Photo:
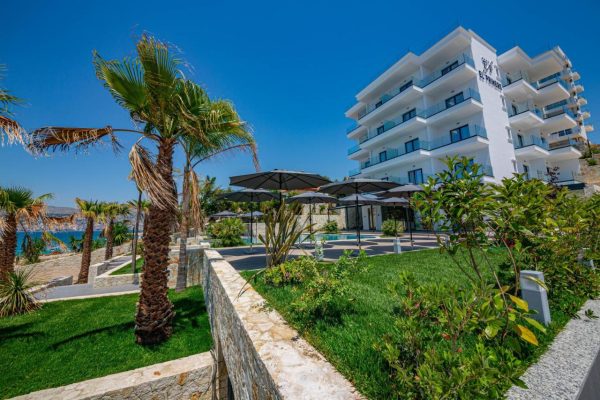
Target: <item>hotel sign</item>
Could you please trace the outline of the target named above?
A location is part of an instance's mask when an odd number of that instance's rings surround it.
[[[495,76],[499,75],[498,71],[498,67],[494,65],[493,61],[490,61],[482,57],[483,70],[478,71],[479,79],[482,81],[484,81],[495,88],[501,91],[502,89],[502,84],[497,80],[493,76],[495,70]]]

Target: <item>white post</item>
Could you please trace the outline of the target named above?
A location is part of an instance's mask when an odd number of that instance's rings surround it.
[[[537,311],[537,314],[533,315],[533,318],[547,326],[551,322],[551,318],[546,289],[533,280],[528,278],[530,277],[534,278],[544,283],[544,276],[541,271],[523,270],[520,275],[521,297],[527,302],[530,309]]]
[[[393,246],[394,252],[395,254],[399,254],[402,253],[401,245],[401,241],[399,237],[397,237],[394,239]]]

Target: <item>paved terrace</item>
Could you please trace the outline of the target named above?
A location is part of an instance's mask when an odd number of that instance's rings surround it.
[[[223,257],[227,261],[237,270],[251,270],[265,267],[266,256],[264,246],[260,245],[254,245],[254,252],[249,254],[249,247],[243,247],[221,248],[216,249]],[[361,240],[362,248],[369,256],[389,254],[393,254],[393,238],[390,237]],[[340,240],[338,241],[328,241],[324,247],[324,254],[325,260],[330,261],[336,260],[342,255],[345,250],[350,250],[354,251],[358,249],[356,240]],[[402,243],[402,252],[407,251],[438,247],[434,234],[417,233],[413,235],[414,246],[411,248],[408,235],[404,235],[401,239]],[[307,242],[302,249],[294,249],[291,253],[292,257],[297,257],[303,255],[312,255],[314,247]],[[372,235],[372,232],[363,232],[364,235]]]

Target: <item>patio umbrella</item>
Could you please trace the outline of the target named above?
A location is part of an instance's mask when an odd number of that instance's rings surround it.
[[[301,171],[280,170],[276,169],[271,171],[261,172],[230,177],[230,185],[254,189],[260,188],[280,191],[285,190],[302,190],[315,188],[330,183],[330,180],[320,175]],[[281,202],[282,198],[281,192],[279,197]]]
[[[211,218],[230,218],[237,217],[237,214],[227,210],[214,214],[210,215]]]
[[[273,193],[267,190],[263,189],[247,189],[249,188],[237,191],[224,194],[220,197],[231,201],[257,203],[272,200],[276,197]],[[254,251],[253,250],[253,223],[254,211],[251,207],[250,216],[250,252]]]
[[[325,193],[336,195],[348,195],[372,192],[376,192],[384,190],[389,190],[399,185],[395,183],[388,181],[364,178],[351,178],[340,182],[336,182],[320,187],[319,191]],[[361,248],[360,231],[358,217],[358,209],[359,201],[358,196],[355,199],[355,205],[356,213],[355,218],[357,234],[357,242],[359,249]]]
[[[309,204],[309,233],[312,237],[312,204],[333,203],[337,203],[337,199],[324,193],[314,192],[309,191],[289,198],[290,201],[295,202],[302,204]],[[329,218],[329,209],[328,211],[328,220]]]
[[[394,207],[405,207],[405,208],[409,206],[409,202],[406,198],[398,197],[391,197],[389,198],[385,198],[380,201],[382,205]],[[395,222],[395,235],[397,239],[397,237],[396,220],[394,220]],[[410,227],[409,225],[409,229],[410,231]],[[406,213],[406,208],[405,211]]]
[[[240,215],[240,217],[245,218],[249,218],[253,219],[255,218],[262,217],[264,214],[262,212],[258,211],[254,212],[252,211],[249,213],[245,213]]]

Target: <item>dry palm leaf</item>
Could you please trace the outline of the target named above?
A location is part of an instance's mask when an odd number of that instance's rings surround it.
[[[85,150],[91,146],[105,143],[101,140],[105,137],[109,137],[113,150],[118,151],[121,147],[117,139],[111,126],[107,126],[103,128],[84,128],[62,127],[46,127],[37,129],[31,133],[28,147],[31,152],[35,154],[43,154],[49,151],[66,151],[74,147],[76,152]]]
[[[8,145],[9,144],[17,143],[22,144],[24,143],[25,130],[15,121],[11,119],[4,116],[0,115],[0,145],[4,145],[6,136]]]
[[[129,154],[129,158],[132,168],[131,175],[139,188],[146,192],[152,204],[162,209],[177,210],[177,199],[174,188],[159,172],[163,169],[158,167],[147,149],[139,144],[135,144],[132,148]]]

